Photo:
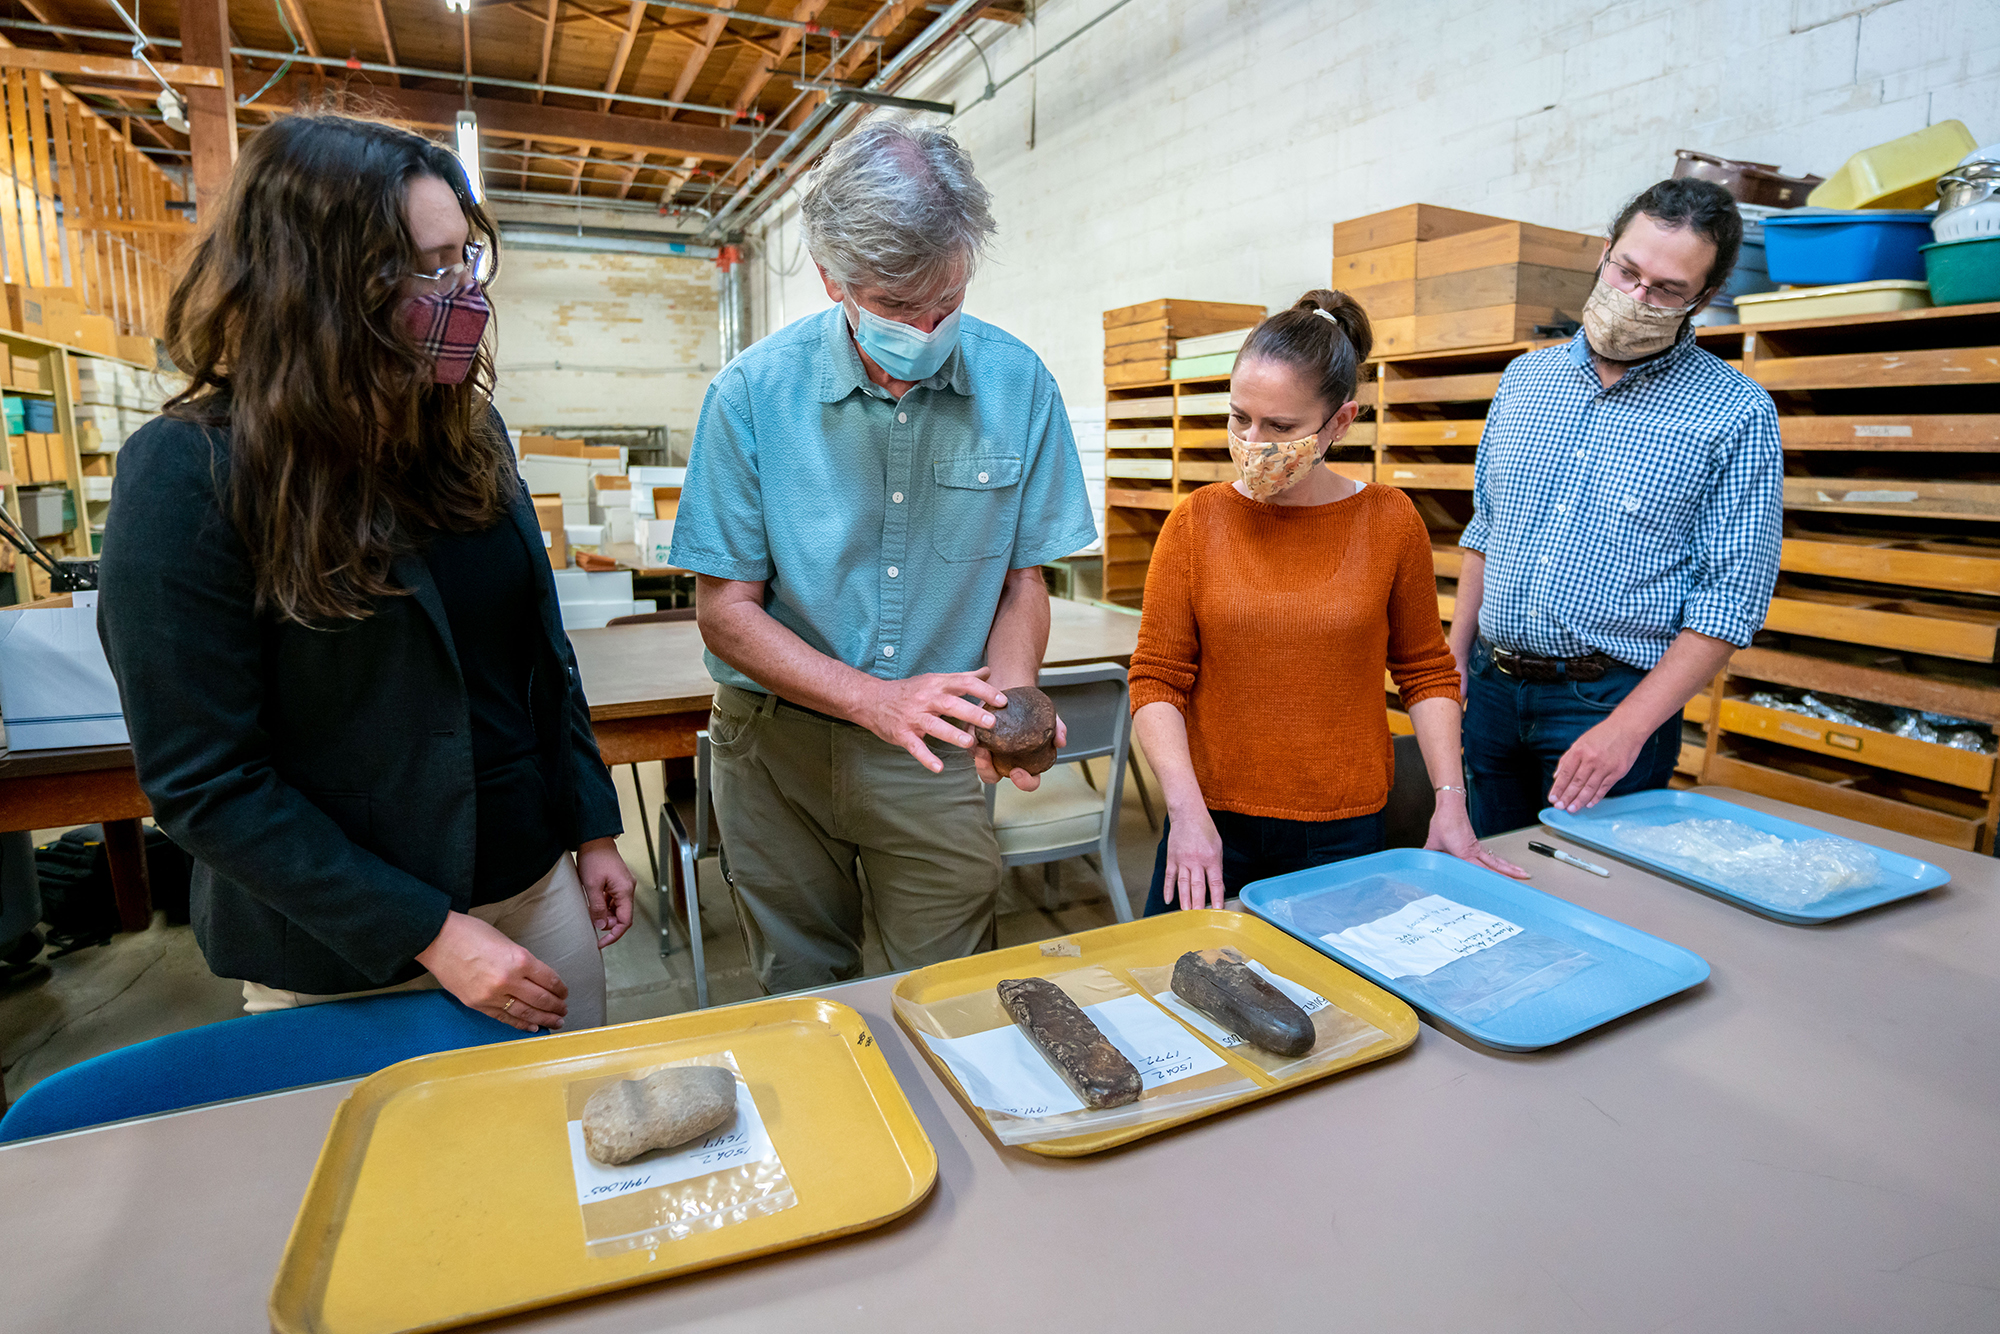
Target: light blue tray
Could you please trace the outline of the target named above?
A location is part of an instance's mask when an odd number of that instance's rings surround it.
[[[1595,807],[1572,814],[1551,807],[1540,812],[1541,823],[1560,834],[1660,875],[1702,890],[1783,922],[1806,924],[1827,922],[1948,884],[1950,875],[1935,865],[1864,842],[1882,864],[1883,876],[1872,885],[1841,891],[1804,908],[1779,905],[1687,871],[1658,862],[1616,843],[1608,830],[1614,820],[1655,826],[1695,818],[1725,818],[1789,840],[1830,837],[1827,831],[1699,793],[1661,790],[1636,793],[1603,801]]]
[[[1528,1051],[1552,1045],[1700,983],[1709,976],[1709,964],[1692,952],[1446,854],[1427,850],[1397,849],[1248,884],[1239,897],[1247,908],[1438,1020],[1489,1046],[1509,1051]],[[1362,894],[1376,893],[1385,882],[1401,883],[1499,917],[1590,957],[1590,963],[1549,987],[1489,1015],[1474,1015],[1436,1003],[1420,978],[1389,978],[1321,937],[1328,921],[1340,922],[1339,906]],[[1456,962],[1431,975],[1432,979],[1464,964]]]

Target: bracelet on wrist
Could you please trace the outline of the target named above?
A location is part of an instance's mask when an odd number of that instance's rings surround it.
[[[1464,786],[1450,784],[1434,785],[1434,792],[1455,792],[1469,800],[1469,793]]]

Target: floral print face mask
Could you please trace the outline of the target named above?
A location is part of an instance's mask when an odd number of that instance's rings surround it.
[[[1240,474],[1243,486],[1253,500],[1266,502],[1302,481],[1318,463],[1326,450],[1317,433],[1297,440],[1280,442],[1243,440],[1232,429],[1229,433],[1229,446],[1232,459]]]

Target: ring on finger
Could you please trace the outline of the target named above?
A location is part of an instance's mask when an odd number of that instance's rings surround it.
[[[503,1014],[510,1014],[512,1007],[516,1002],[517,998],[509,996],[501,1008]]]

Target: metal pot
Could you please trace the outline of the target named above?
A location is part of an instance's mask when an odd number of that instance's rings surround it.
[[[1980,160],[1961,164],[1938,180],[1939,205],[1938,210],[1940,214],[1982,202],[2000,191],[2000,161]]]

